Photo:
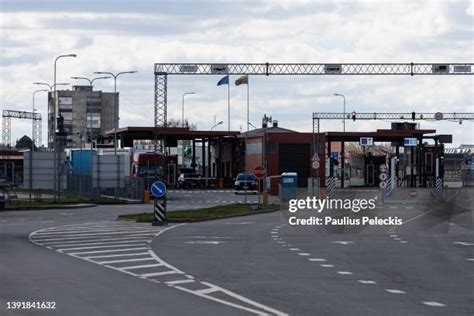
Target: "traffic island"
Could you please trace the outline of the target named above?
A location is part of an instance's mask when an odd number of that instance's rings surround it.
[[[223,205],[200,209],[177,211],[167,213],[167,221],[176,223],[189,222],[194,222],[219,219],[242,216],[260,214],[278,211],[280,209],[278,204],[270,204],[257,206],[256,204],[232,204],[228,205]],[[123,220],[150,223],[154,221],[154,215],[152,212],[146,213],[119,215],[118,220]]]

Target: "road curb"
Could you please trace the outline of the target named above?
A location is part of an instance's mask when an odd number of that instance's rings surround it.
[[[56,205],[40,206],[30,207],[24,206],[26,207],[21,207],[5,208],[0,210],[0,212],[5,211],[19,211],[38,210],[59,209],[79,209],[84,208],[95,207],[99,205],[97,204],[75,204],[73,205]]]

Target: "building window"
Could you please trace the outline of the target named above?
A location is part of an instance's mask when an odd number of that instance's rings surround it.
[[[101,126],[101,117],[100,113],[88,113],[87,116],[87,127],[92,128],[100,128]]]

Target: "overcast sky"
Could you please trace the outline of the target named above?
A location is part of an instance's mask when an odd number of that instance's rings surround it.
[[[262,63],[267,62],[317,63],[452,62],[474,62],[474,6],[472,1],[445,2],[425,1],[385,2],[242,1],[238,2],[194,1],[163,2],[159,1],[89,0],[30,0],[0,0],[1,7],[0,104],[1,109],[32,110],[33,81],[53,82],[53,65],[56,55],[76,52],[77,58],[61,59],[58,63],[58,82],[85,83],[71,80],[71,76],[93,77],[93,71],[118,71],[137,70],[138,74],[121,76],[117,86],[120,93],[120,126],[152,126],[154,91],[153,63],[158,62]],[[363,76],[332,77],[328,76],[279,77],[251,76],[250,81],[251,122],[259,127],[264,113],[279,121],[280,126],[301,131],[311,131],[311,112],[342,112],[342,98],[332,95],[336,93],[345,94],[347,101],[347,111],[368,112],[474,112],[474,76],[415,77]],[[186,97],[186,117],[200,129],[210,129],[215,118],[226,121],[219,129],[227,129],[227,86],[215,86],[220,76],[170,76],[168,83],[168,118],[181,119],[181,97],[184,92],[197,91],[196,95]],[[421,128],[435,128],[440,133],[453,133],[455,145],[474,142],[474,123],[465,122],[461,125],[453,122],[421,122]],[[246,105],[246,87],[231,85],[232,130],[245,129]],[[348,122],[346,130],[370,131],[376,128],[389,128],[389,122]],[[17,120],[12,125],[12,141],[31,132],[31,122]],[[95,82],[95,89],[113,91],[112,79]],[[342,122],[324,121],[321,130],[342,130]],[[37,94],[37,107],[42,114],[46,114],[46,94]]]

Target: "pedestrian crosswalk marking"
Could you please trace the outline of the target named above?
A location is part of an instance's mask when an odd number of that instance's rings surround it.
[[[209,300],[258,315],[287,315],[284,313],[212,284],[200,281],[164,261],[156,255],[150,247],[151,240],[165,231],[184,224],[174,225],[166,228],[159,226],[149,229],[144,224],[124,222],[106,222],[98,222],[66,225],[38,230],[29,235],[30,241],[35,244],[64,254],[109,268],[114,270],[157,283],[163,283],[178,290],[184,291]],[[199,290],[186,287],[194,283],[198,283],[206,287]]]

